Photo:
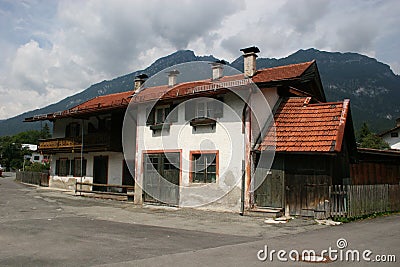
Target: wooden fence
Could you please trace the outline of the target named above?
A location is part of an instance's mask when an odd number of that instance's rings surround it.
[[[75,186],[75,193],[86,193],[103,194],[107,195],[126,196],[128,200],[129,200],[133,201],[134,197],[134,192],[135,186],[129,185],[102,184],[94,183],[80,182],[76,181]],[[126,192],[118,192],[112,191],[115,189],[121,189],[125,191]]]
[[[16,174],[16,180],[21,182],[38,185],[48,187],[49,185],[49,175],[48,173],[34,172],[29,172],[23,171],[25,172],[18,171]]]
[[[400,211],[400,185],[394,185],[382,184],[380,185],[335,185],[330,187],[330,211],[331,217],[354,217],[372,214],[374,213]]]

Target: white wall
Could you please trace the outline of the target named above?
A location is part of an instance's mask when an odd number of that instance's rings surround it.
[[[95,156],[108,156],[108,171],[107,175],[109,184],[122,184],[123,160],[123,156],[122,152],[97,152],[93,153],[84,153],[83,156],[87,160],[86,169],[86,176],[83,177],[83,181],[88,182],[93,182],[93,162]],[[73,190],[74,188],[75,181],[81,177],[73,177],[72,175],[66,176],[59,176],[55,174],[56,160],[63,158],[67,158],[71,160],[75,158],[80,157],[80,153],[60,153],[51,156],[50,171],[50,187],[55,187]]]
[[[252,95],[249,105],[251,105],[253,113],[252,114],[251,125],[252,123],[252,146],[254,145],[255,139],[259,136],[260,132],[265,125],[267,121],[273,117],[272,110],[277,102],[279,98],[276,88],[263,88],[260,92],[256,92],[256,93]]]
[[[123,154],[121,153],[110,153],[109,156],[108,178],[108,183],[111,184],[115,184],[120,185],[122,184],[122,180],[123,160]]]
[[[233,108],[231,109],[225,105],[222,118],[217,119],[217,125],[213,131],[210,126],[203,127],[198,127],[196,131],[185,120],[185,105],[183,104],[178,106],[179,110],[178,121],[173,123],[168,131],[161,135],[158,130],[155,135],[149,126],[145,126],[146,108],[144,104],[138,107],[138,148],[136,170],[136,179],[140,184],[143,179],[142,169],[143,165],[142,153],[147,150],[173,150],[180,149],[182,161],[180,196],[180,206],[192,206],[201,203],[207,203],[211,198],[215,201],[219,201],[218,209],[221,209],[238,211],[240,207],[240,192],[242,172],[242,161],[244,158],[244,135],[242,132],[242,127],[241,116],[244,103],[231,93],[224,95],[224,103]],[[199,188],[197,184],[192,184],[189,182],[190,152],[194,150],[219,150],[219,176],[216,183],[207,184],[206,187]],[[215,197],[221,195],[221,192],[225,193],[232,192],[227,194],[224,201]],[[207,147],[207,144],[212,145]]]
[[[382,138],[389,144],[392,149],[396,149],[400,150],[400,129],[396,130],[398,131],[392,131],[398,133],[398,137],[391,137],[391,133],[389,133],[385,134]]]
[[[64,119],[58,119],[54,121],[53,128],[53,133],[52,137],[55,138],[64,138],[65,136],[65,130],[67,125],[74,122],[79,124],[82,125],[82,120],[80,119],[66,118],[62,118]],[[84,120],[84,134],[88,134],[88,124],[91,123],[97,128],[98,126],[98,120],[94,117],[90,117],[89,120]]]
[[[33,152],[31,156],[30,162],[31,160],[32,164],[33,162],[40,163],[43,161],[44,157],[45,156],[39,153]],[[39,157],[39,159],[37,160],[35,160],[35,157]]]

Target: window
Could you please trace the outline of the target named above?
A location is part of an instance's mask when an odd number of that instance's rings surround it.
[[[224,117],[223,116],[223,100],[222,98],[214,99],[205,98],[201,98],[194,101],[190,101],[185,104],[185,120],[187,121],[195,119],[210,118],[214,118],[212,119]]]
[[[191,181],[194,183],[216,183],[218,167],[218,152],[195,152],[191,154],[192,165],[191,168]]]
[[[204,118],[209,117],[207,118],[212,118],[216,117],[214,115],[213,102],[206,100],[207,101],[202,101],[197,103],[196,108],[196,117],[199,118]]]
[[[65,158],[60,158],[60,159],[56,161],[56,167],[55,174],[61,176],[65,176],[69,175],[70,171],[70,160],[69,160]]]
[[[79,137],[81,135],[80,128],[80,124],[73,122],[75,123],[71,123],[66,126],[65,137]]]
[[[81,161],[81,158],[76,158],[72,161],[73,168],[71,168],[73,171],[72,175],[75,177],[85,176],[86,174],[86,159],[84,159]],[[82,176],[81,173],[81,163],[82,161]]]
[[[161,106],[156,106],[151,109],[149,108],[146,109],[146,124],[147,126],[152,125],[156,125],[166,123],[168,117],[168,122],[177,122],[178,120],[178,109],[175,109],[176,105],[159,105]]]
[[[399,137],[399,133],[397,132],[392,132],[391,135],[392,139],[393,138]]]
[[[72,160],[70,160],[66,158],[62,158],[57,160],[56,161],[56,167],[55,174],[61,176],[66,176],[71,175],[75,177],[80,177],[81,175],[81,158],[76,158]],[[86,176],[86,168],[87,160],[83,158],[82,163],[82,172],[83,170],[82,176]]]
[[[160,124],[165,122],[167,117],[168,116],[170,111],[170,107],[168,106],[160,106],[162,107],[157,107],[155,111],[155,122],[156,124]]]
[[[34,156],[34,161],[39,161],[40,157],[41,156]]]
[[[102,132],[106,131],[110,131],[111,129],[111,117],[107,117],[103,118],[98,118],[98,130]]]

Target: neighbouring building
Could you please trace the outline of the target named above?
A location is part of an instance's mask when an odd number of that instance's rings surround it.
[[[42,115],[27,119],[26,121],[47,120],[53,122],[53,131],[52,138],[39,143],[39,150],[44,154],[51,155],[50,176],[49,186],[74,190],[76,181],[104,184],[133,184],[133,178],[127,170],[122,152],[121,137],[121,132],[124,113],[129,102],[128,98],[131,92],[126,92],[109,96],[101,96],[83,103],[67,111],[52,114]]]
[[[391,149],[387,150],[382,150],[366,148],[358,148],[358,159],[356,163],[351,165],[351,176],[350,174],[351,179],[350,183],[356,185],[370,185],[381,184],[400,185],[400,151]]]
[[[391,148],[391,149],[395,149],[400,150],[400,118],[397,118],[396,121],[396,125],[395,127],[380,134],[379,135],[382,139],[388,143]]]
[[[51,155],[50,186],[73,189],[76,181],[105,184],[135,185],[135,204],[159,202],[175,206],[193,206],[216,210],[238,211],[272,208],[292,214],[310,216],[327,201],[319,192],[328,190],[329,185],[346,183],[350,178],[350,164],[358,161],[349,101],[327,102],[315,61],[264,69],[256,69],[257,47],[242,49],[244,60],[244,74],[224,76],[221,61],[211,64],[209,79],[179,83],[179,68],[169,72],[164,85],[146,87],[144,75],[137,77],[132,91],[97,97],[65,111],[25,118],[27,122],[45,120],[53,121],[53,138],[40,142],[39,152]],[[132,123],[130,131],[122,133],[125,113]],[[263,110],[266,104],[264,98],[272,109],[257,117],[257,109]],[[251,89],[252,84],[256,85],[260,92]],[[128,152],[129,157],[125,159],[123,151]],[[94,186],[92,190],[101,190]],[[275,158],[270,157],[275,151]]]
[[[38,145],[32,144],[22,144],[20,148],[27,149],[32,153],[29,155],[24,155],[24,157],[27,161],[28,160],[33,163],[43,163],[48,161],[49,159],[49,155],[45,155],[39,152],[38,151]]]

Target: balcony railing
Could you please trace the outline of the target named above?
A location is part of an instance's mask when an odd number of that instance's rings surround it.
[[[77,149],[81,149],[82,145],[82,137],[70,138],[65,138],[58,138],[48,139],[44,140],[39,143],[39,150],[62,150]],[[89,150],[94,148],[105,147],[111,147],[111,138],[109,134],[103,133],[105,134],[92,134],[84,135],[83,144],[84,150],[88,149]]]

